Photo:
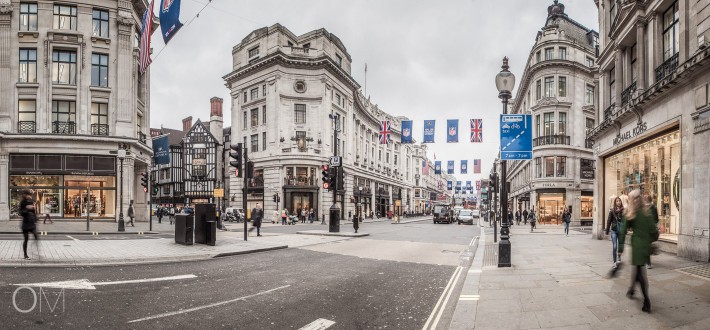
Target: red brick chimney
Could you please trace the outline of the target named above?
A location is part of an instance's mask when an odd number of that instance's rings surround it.
[[[188,116],[190,117],[185,118],[182,120],[183,124],[183,131],[186,132],[190,130],[192,126],[192,116]]]
[[[223,99],[218,97],[212,97],[210,100],[211,105],[211,109],[210,116],[215,116],[222,117],[223,115]]]

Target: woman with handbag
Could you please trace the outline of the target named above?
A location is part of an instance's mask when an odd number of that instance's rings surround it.
[[[618,235],[621,228],[622,219],[624,210],[623,204],[621,198],[615,197],[613,205],[609,212],[607,220],[605,232],[607,236],[611,234],[612,250],[613,268],[617,268],[617,262],[618,242]]]
[[[21,226],[24,239],[23,244],[24,260],[31,260],[27,252],[27,248],[29,237],[29,233],[32,233],[36,241],[38,238],[36,231],[36,223],[37,219],[36,215],[35,204],[32,198],[32,194],[29,190],[23,191],[23,198],[19,205],[19,211],[23,219]]]
[[[626,294],[629,299],[632,299],[635,293],[635,284],[638,282],[644,297],[642,311],[649,313],[651,309],[648,291],[648,282],[645,265],[649,262],[651,251],[651,243],[657,239],[658,235],[657,227],[652,218],[652,213],[648,206],[644,204],[639,190],[633,190],[628,196],[628,206],[624,212],[622,225],[619,234],[618,256],[620,260],[624,249],[624,243],[628,229],[633,229],[633,235],[631,240],[632,254],[632,260],[631,262],[634,267],[631,286]]]

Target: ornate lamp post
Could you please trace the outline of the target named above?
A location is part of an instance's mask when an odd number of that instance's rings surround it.
[[[118,232],[125,232],[125,225],[123,211],[123,189],[124,191],[123,182],[123,161],[126,156],[126,151],[121,144],[117,153],[117,157],[120,162],[120,198],[119,196],[120,206],[118,224]]]
[[[499,256],[498,267],[511,267],[511,244],[509,240],[508,211],[508,204],[507,197],[508,193],[506,183],[507,165],[505,160],[501,160],[501,173],[500,194],[501,216],[503,220],[501,223],[501,233],[499,245]],[[495,81],[496,87],[499,92],[499,97],[502,101],[503,105],[503,114],[507,114],[507,110],[508,102],[512,95],[512,91],[515,84],[515,76],[509,71],[508,58],[504,56],[502,70],[496,76]]]

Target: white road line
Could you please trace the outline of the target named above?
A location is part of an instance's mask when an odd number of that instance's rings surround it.
[[[64,235],[67,237],[73,240],[74,241],[79,241],[79,240],[71,236],[67,235]]]
[[[457,274],[460,274],[462,267],[459,266],[452,275],[440,297],[425,324],[423,328],[424,330],[429,329],[429,325],[432,320],[437,313],[443,300],[450,288],[453,288],[453,283],[455,283],[455,278],[457,278]],[[433,325],[430,329],[434,329]]]
[[[298,330],[323,330],[328,328],[335,324],[336,322],[329,320],[321,318],[320,318],[303,327],[302,327]]]
[[[244,300],[276,291],[290,287],[290,285],[283,286],[272,289],[254,294],[226,301],[210,304],[182,310],[154,315],[143,318],[130,321],[127,323],[133,323],[167,317],[187,313],[204,309],[218,306],[230,303]]]
[[[95,286],[104,285],[131,284],[132,283],[142,283],[153,282],[173,280],[196,278],[197,276],[193,274],[186,275],[182,275],[166,277],[158,278],[143,279],[133,280],[115,281],[111,282],[101,282],[91,283]]]
[[[460,295],[459,300],[460,301],[478,301],[480,298],[480,296],[478,295]]]
[[[437,316],[432,324],[431,329],[436,329],[437,326],[448,302],[450,298],[454,288],[455,284],[457,283],[460,276],[462,272],[463,267],[458,267],[459,269],[458,273],[455,278],[445,299],[438,312]]]
[[[94,283],[86,279],[73,280],[41,283],[23,284],[12,284],[18,286],[36,287],[49,288],[76,289],[92,290],[96,289],[95,286],[140,283],[141,283],[186,279],[198,277],[195,275],[189,274],[187,275],[182,275],[158,278],[130,280],[107,282],[98,282]]]

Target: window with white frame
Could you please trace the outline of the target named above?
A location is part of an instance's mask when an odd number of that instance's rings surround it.
[[[306,122],[306,105],[304,104],[295,104],[294,107],[294,111],[295,123],[298,124],[305,124]]]

